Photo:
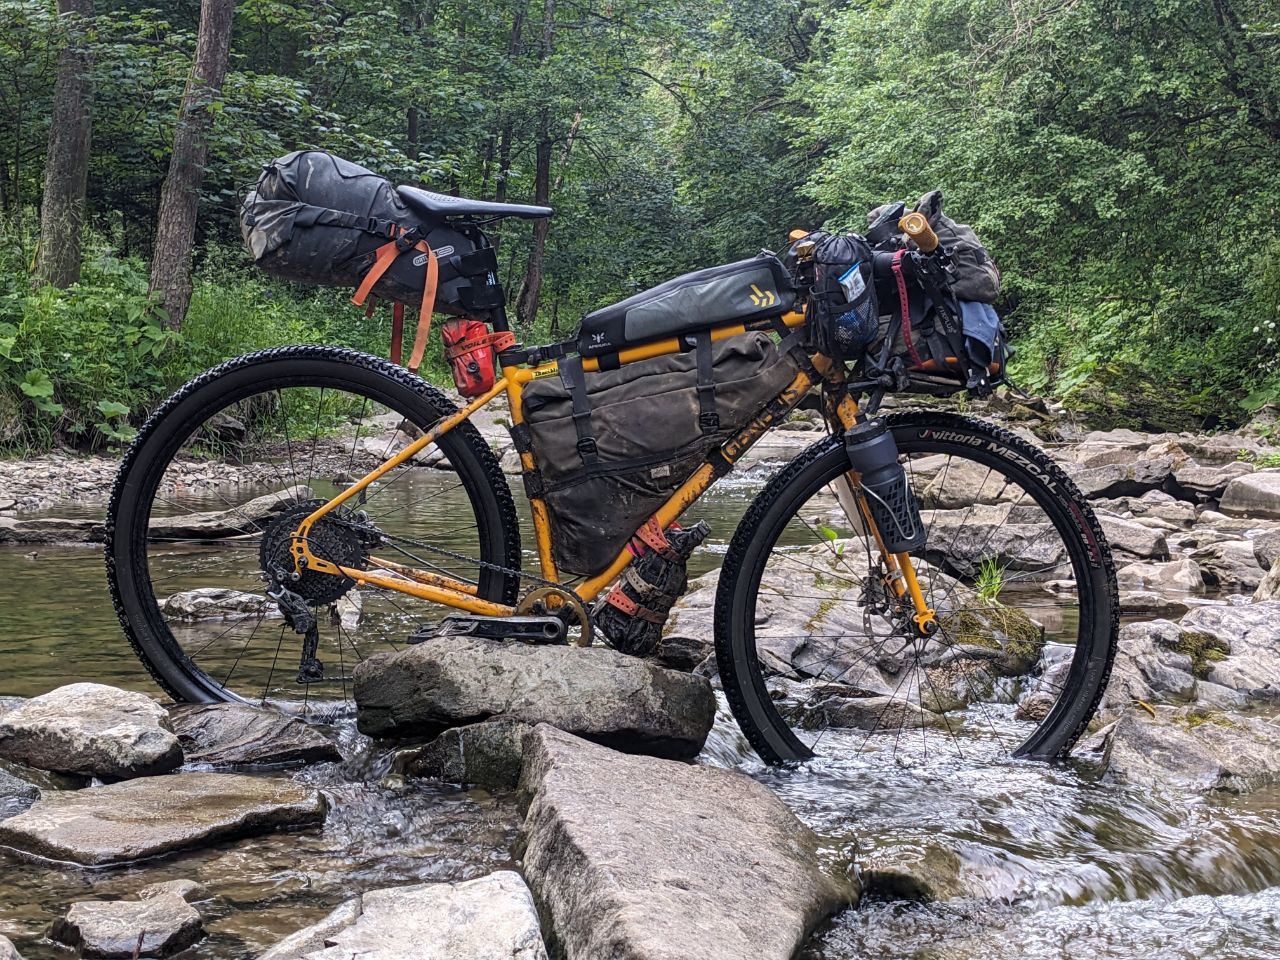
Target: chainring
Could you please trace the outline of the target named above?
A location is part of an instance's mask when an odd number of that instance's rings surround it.
[[[297,502],[275,517],[264,530],[260,551],[260,561],[265,578],[271,583],[281,582],[310,605],[332,604],[355,586],[355,581],[347,577],[304,568],[296,574],[292,552],[293,534],[301,522],[328,501],[318,499]],[[316,521],[311,528],[307,541],[311,551],[316,557],[346,568],[364,569],[368,561],[368,549],[357,518],[351,511],[337,507]]]

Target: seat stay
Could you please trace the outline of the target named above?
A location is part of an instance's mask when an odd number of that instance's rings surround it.
[[[476,200],[438,193],[410,185],[402,185],[396,188],[398,195],[414,212],[428,219],[454,218],[485,219],[512,217],[523,219],[540,219],[552,216],[553,207]]]

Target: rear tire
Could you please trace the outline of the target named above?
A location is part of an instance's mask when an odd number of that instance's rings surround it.
[[[1102,696],[1114,660],[1119,619],[1114,564],[1101,528],[1089,505],[1069,478],[1045,453],[1008,431],[968,417],[925,412],[886,416],[904,461],[923,455],[947,455],[947,463],[966,461],[1006,482],[1021,487],[1025,496],[1009,509],[1040,509],[1048,519],[1044,527],[1060,536],[1074,577],[1079,619],[1069,670],[1058,691],[1046,684],[1057,700],[1032,730],[1017,732],[1008,752],[1017,757],[1047,760],[1064,756],[1086,728]],[[765,667],[755,644],[761,615],[756,612],[762,581],[771,558],[786,558],[774,549],[784,531],[815,497],[844,475],[849,466],[842,439],[832,436],[810,448],[775,476],[755,499],[735,533],[720,574],[715,610],[715,645],[720,676],[731,710],[749,741],[766,763],[780,764],[811,759],[816,751],[799,736],[800,726],[788,721],[777,660]],[[917,729],[922,737],[933,720],[922,708],[917,726],[915,713],[907,713],[898,734]],[[945,554],[946,544],[934,542],[916,553],[935,559]],[[864,581],[848,580],[849,586],[833,588],[851,597]],[[826,592],[822,604],[836,603],[830,582],[812,593]],[[832,685],[823,668],[809,678],[817,685]],[[829,611],[818,609],[810,623],[826,622]],[[869,639],[850,633],[848,643],[870,645]],[[856,547],[847,553],[855,564],[862,558]],[[915,681],[924,703],[926,679]],[[793,608],[805,601],[787,597]],[[859,691],[854,697],[876,696]]]
[[[445,395],[403,368],[370,355],[332,347],[300,346],[272,349],[232,359],[190,381],[153,413],[128,449],[114,485],[107,516],[105,558],[112,599],[127,639],[156,682],[176,700],[192,702],[243,701],[254,699],[206,669],[179,643],[160,609],[149,566],[149,549],[157,541],[147,533],[162,481],[194,434],[239,402],[248,410],[263,398],[319,390],[322,409],[325,391],[346,394],[384,408],[424,431],[456,409]],[[473,425],[464,422],[440,439],[438,445],[459,479],[473,515],[480,561],[515,571],[520,565],[519,529],[511,493],[495,456]],[[481,567],[475,580],[480,598],[513,605],[519,589],[518,575]],[[292,485],[301,484],[301,456],[295,459],[285,426],[289,460],[278,459],[277,472],[291,470]],[[234,557],[247,575],[258,558],[252,537],[240,539],[250,550]],[[272,635],[268,641],[297,652],[302,637],[282,629],[279,643]],[[352,442],[353,460],[365,414],[363,405]],[[318,412],[315,437],[322,436]],[[419,602],[399,594],[405,604]],[[251,531],[261,540],[260,526]]]

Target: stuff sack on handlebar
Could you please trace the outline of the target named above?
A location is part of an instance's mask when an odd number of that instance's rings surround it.
[[[807,284],[806,319],[803,336],[806,347],[833,359],[852,360],[859,358],[876,338],[878,330],[878,306],[872,266],[873,252],[867,241],[859,235],[812,232],[802,241],[813,245],[806,258],[811,268],[811,282]]]

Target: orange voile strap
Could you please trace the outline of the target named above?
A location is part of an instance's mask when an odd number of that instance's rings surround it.
[[[426,274],[418,324],[408,367],[409,371],[416,372],[423,358],[429,334],[438,284],[438,259],[427,243],[421,239],[410,248],[427,253]],[[402,251],[394,239],[375,250],[375,260],[352,297],[352,304],[363,305],[374,287]],[[398,328],[393,335],[393,360],[398,361]]]
[[[415,246],[427,253],[426,277],[418,325],[408,367],[411,372],[417,372],[423,358],[431,324],[437,290],[438,276],[438,261],[436,255],[423,240]]]

